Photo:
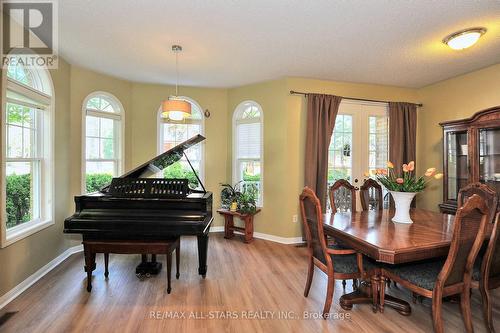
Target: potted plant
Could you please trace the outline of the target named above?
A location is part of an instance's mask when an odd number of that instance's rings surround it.
[[[415,164],[414,161],[402,165],[402,175],[399,171],[395,171],[393,163],[389,161],[387,164],[388,171],[385,169],[378,169],[370,171],[381,184],[389,191],[395,202],[395,214],[391,221],[401,223],[413,223],[409,213],[411,203],[416,194],[424,190],[431,179],[441,179],[444,175],[441,173],[436,173],[436,168],[431,168],[427,169],[423,176],[418,177],[414,172],[415,168]]]
[[[257,187],[253,184],[247,184],[241,181],[232,186],[231,184],[220,184],[223,188],[221,191],[221,202],[222,208],[231,210],[232,211],[238,211],[244,214],[251,214],[255,213],[257,209],[256,204],[258,193]]]

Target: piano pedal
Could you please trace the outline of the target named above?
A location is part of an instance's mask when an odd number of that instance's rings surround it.
[[[136,268],[136,275],[140,274],[143,275],[148,278],[152,276],[152,275],[156,275],[159,274],[162,268],[162,263],[158,262],[151,262],[147,261],[145,262],[141,262]]]

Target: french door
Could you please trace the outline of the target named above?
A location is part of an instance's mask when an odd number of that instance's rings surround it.
[[[388,111],[388,105],[385,103],[378,103],[343,100],[340,105],[333,132],[329,149],[328,166],[328,184],[329,186],[339,179],[346,179],[355,187],[361,186],[365,177],[364,175],[367,171],[379,168],[386,168],[386,163],[388,159],[388,130],[389,126]]]

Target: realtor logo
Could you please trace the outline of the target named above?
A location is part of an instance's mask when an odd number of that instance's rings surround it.
[[[0,0],[2,13],[1,17],[2,55],[2,68],[21,64],[26,67],[38,67],[57,68],[57,3],[53,0],[37,1],[39,0]]]

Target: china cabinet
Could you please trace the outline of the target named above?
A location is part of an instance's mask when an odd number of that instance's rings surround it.
[[[470,118],[439,123],[443,128],[443,159],[444,163],[443,192],[443,202],[439,205],[441,212],[454,214],[457,208],[457,197],[460,189],[469,183],[478,181],[492,187],[500,196],[500,105],[477,113]]]

